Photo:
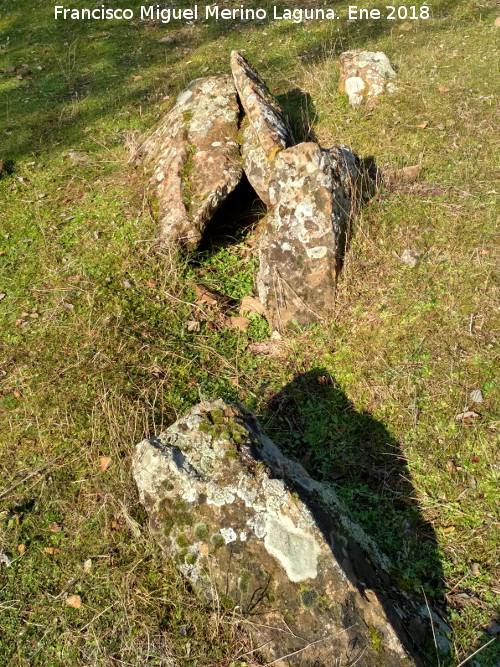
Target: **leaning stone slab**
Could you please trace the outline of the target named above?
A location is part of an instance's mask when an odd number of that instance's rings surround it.
[[[306,326],[317,320],[324,320],[333,313],[335,302],[336,277],[344,250],[351,207],[350,194],[343,187],[340,173],[344,168],[332,153],[320,148],[317,144],[311,142],[300,144],[279,153],[274,161],[273,180],[270,189],[271,210],[269,214],[267,229],[260,239],[259,251],[260,265],[257,283],[261,302],[268,310],[271,328],[275,330],[282,330],[295,323],[301,326]]]
[[[193,81],[178,98],[174,107],[140,149],[146,161],[153,169],[151,181],[156,188],[159,202],[159,239],[170,245],[179,243],[191,249],[199,242],[206,226],[219,206],[238,184],[242,174],[237,138],[238,132],[239,106],[233,82],[229,76],[214,76]]]
[[[270,203],[269,194],[269,189],[272,176],[272,168],[271,163],[259,142],[252,127],[249,123],[247,117],[244,117],[240,130],[241,152],[242,160],[245,174],[253,188],[263,202],[269,207]]]
[[[389,591],[388,560],[352,519],[332,491],[310,478],[302,466],[285,458],[273,442],[264,435],[254,417],[244,409],[218,400],[199,403],[158,437],[138,443],[133,456],[133,472],[141,501],[148,512],[151,530],[167,556],[173,559],[201,596],[231,609],[253,638],[255,648],[276,665],[301,665],[327,667],[337,664],[404,666],[420,665],[402,623],[406,612],[388,599],[398,600],[394,589]]]
[[[264,202],[268,203],[268,188],[272,162],[278,152],[294,144],[294,140],[283,110],[255,68],[238,51],[233,51],[231,55],[231,67],[235,85],[249,126],[243,135],[242,152],[245,172],[249,181]]]
[[[339,90],[348,95],[350,107],[356,107],[364,103],[373,104],[378,96],[385,92],[392,94],[396,89],[392,80],[397,75],[385,53],[381,52],[374,52],[359,50],[353,50],[341,54],[339,58]]]

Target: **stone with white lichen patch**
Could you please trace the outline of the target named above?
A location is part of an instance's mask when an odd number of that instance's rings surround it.
[[[382,52],[372,52],[361,50],[353,50],[341,54],[339,58],[339,90],[347,95],[351,107],[357,107],[364,103],[374,104],[378,96],[385,92],[392,94],[396,89],[393,79],[396,77],[396,73],[387,56]]]
[[[159,204],[159,239],[170,245],[177,243],[191,249],[199,242],[207,225],[220,205],[240,182],[242,174],[239,152],[238,137],[239,107],[236,92],[231,77],[222,75],[194,80],[177,99],[175,106],[160,123],[158,127],[141,147],[145,162],[152,167],[151,183],[156,188]]]
[[[310,141],[282,151],[275,157],[270,192],[271,209],[268,216],[266,229],[259,239],[259,255],[260,265],[257,283],[261,303],[266,307],[272,330],[283,330],[292,325],[307,326],[317,320],[327,320],[334,312],[336,281],[345,248],[351,213],[361,196],[358,175],[361,171],[354,155],[344,148],[335,148],[328,151]]]
[[[407,601],[403,594],[397,609],[398,593],[390,587],[387,559],[350,516],[333,492],[310,478],[300,465],[285,458],[273,442],[264,435],[252,414],[240,407],[218,400],[199,403],[157,438],[138,443],[133,456],[133,471],[141,501],[148,512],[151,530],[161,547],[202,596],[233,610],[264,655],[276,665],[313,665],[329,667],[340,658],[344,664],[399,666],[420,664],[411,654],[411,643],[403,627]]]

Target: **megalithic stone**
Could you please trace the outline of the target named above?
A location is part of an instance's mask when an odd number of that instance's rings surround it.
[[[157,541],[202,597],[227,608],[253,638],[255,648],[278,667],[300,666],[329,667],[343,665],[409,667],[421,664],[404,626],[406,599],[390,588],[387,558],[349,515],[348,511],[332,491],[310,477],[302,466],[284,457],[274,443],[264,435],[253,415],[240,407],[219,400],[202,402],[190,410],[160,436],[137,444],[131,465],[141,501],[149,515],[150,528]]]
[[[242,107],[246,115],[243,123],[242,142],[242,153],[244,169],[250,183],[264,203],[270,204],[268,190],[272,172],[272,165],[277,154],[288,147],[293,145],[294,141],[287,119],[281,107],[255,68],[238,51],[233,51],[231,55],[231,67],[234,81]]]
[[[238,141],[239,107],[235,88],[231,76],[214,76],[193,81],[177,99],[176,104],[141,148],[145,161],[153,170],[151,181],[157,192],[159,209],[158,216],[159,224],[158,235],[160,240],[169,245],[179,244],[191,249],[199,242],[207,225],[220,205],[241,181],[242,171]]]
[[[351,204],[343,186],[331,154],[321,148],[314,142],[300,144],[280,152],[274,160],[272,183],[270,187],[271,208],[266,231],[261,237],[259,249],[260,265],[257,283],[261,302],[268,310],[271,329],[282,330],[294,324],[305,327],[315,321],[328,319],[334,312],[336,279],[344,249],[350,214]]]

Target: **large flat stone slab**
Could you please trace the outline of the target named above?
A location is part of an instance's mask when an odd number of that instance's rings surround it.
[[[159,239],[169,245],[180,244],[192,249],[199,241],[208,223],[219,206],[238,184],[241,178],[242,172],[238,141],[239,107],[235,88],[231,76],[214,76],[193,81],[178,98],[174,107],[160,123],[158,127],[141,148],[145,161],[153,170],[151,181],[157,192],[159,208]]]
[[[263,434],[254,417],[243,408],[218,400],[204,402],[194,407],[158,437],[138,443],[133,456],[133,471],[141,500],[149,515],[151,531],[168,557],[173,559],[201,596],[233,610],[264,656],[278,665],[302,665],[328,667],[337,664],[379,665],[399,667],[419,664],[401,621],[405,614],[382,591],[389,588],[386,558],[359,526],[352,521],[339,499],[328,489],[308,476],[302,466],[285,458],[273,442]],[[398,599],[393,589],[389,597]]]
[[[245,174],[253,188],[263,202],[268,207],[270,206],[269,189],[272,177],[272,164],[258,140],[252,127],[248,121],[248,117],[244,117],[240,130],[241,152],[243,166]]]

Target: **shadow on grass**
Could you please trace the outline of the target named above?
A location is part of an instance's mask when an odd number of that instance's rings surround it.
[[[286,455],[300,462],[312,477],[331,487],[347,506],[355,519],[391,561],[390,580],[392,585],[414,597],[425,609],[425,600],[443,617],[443,572],[437,543],[432,526],[422,515],[417,502],[405,458],[397,441],[391,436],[384,425],[369,414],[355,410],[352,404],[325,369],[318,367],[299,375],[269,400],[263,422],[266,431]],[[426,638],[413,648],[420,653],[424,664],[435,665],[436,653],[429,618],[427,627],[404,628],[414,642],[419,635]],[[351,563],[358,578],[373,588],[385,588],[382,581],[368,571],[356,571],[358,561],[354,552]]]

